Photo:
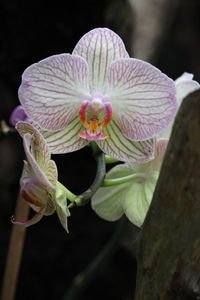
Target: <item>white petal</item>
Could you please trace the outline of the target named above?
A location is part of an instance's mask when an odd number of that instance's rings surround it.
[[[141,226],[145,218],[148,207],[148,205],[144,191],[144,185],[140,183],[135,182],[130,185],[123,202],[123,206],[125,213],[128,218],[130,222],[139,227]]]
[[[194,74],[186,72],[184,72],[181,76],[176,79],[175,82],[176,84],[181,82],[182,81],[188,81],[193,80]]]
[[[184,74],[175,80],[176,92],[178,94],[176,94],[178,105],[179,106],[181,105],[182,101],[187,95],[200,88],[200,84],[196,81],[193,80],[193,74],[187,73],[182,73]]]
[[[133,174],[133,171],[128,164],[121,163],[123,164],[120,164],[114,167],[110,170],[108,172],[106,175],[106,179],[114,179],[127,176]]]
[[[184,72],[180,77],[179,77],[175,80],[176,94],[177,102],[178,106],[180,106],[184,98],[189,94],[200,88],[200,84],[196,81],[193,80],[193,74]],[[161,132],[159,136],[161,137],[168,138],[170,137],[174,119],[173,119],[169,126]]]
[[[152,199],[157,180],[158,174],[158,172],[154,172],[145,182],[133,182],[129,187],[127,191],[126,196],[123,203],[123,207],[126,215],[130,221],[131,222],[135,225],[139,227],[143,224],[145,218],[150,204]]]
[[[100,188],[97,192],[93,197],[91,202],[92,208],[98,216],[108,221],[115,221],[119,219],[123,215],[124,211],[124,210],[121,203],[125,195],[128,184],[126,183],[127,184],[123,184],[112,187]]]
[[[121,39],[117,34],[110,30],[106,28],[99,28],[92,30],[83,36],[77,44],[73,51],[73,54],[79,55],[84,58],[87,62],[89,66],[90,88],[92,93],[103,93],[104,86],[104,82],[107,75],[108,69],[111,63],[115,60],[121,58],[125,58],[129,57],[124,45],[123,41]]]
[[[149,176],[148,181],[147,179],[144,185],[144,189],[146,197],[146,199],[149,205],[150,205],[151,201],[153,197],[153,195],[157,182],[159,174],[159,172],[155,171],[151,173],[151,176]]]
[[[130,182],[122,184],[116,186],[100,188],[95,194],[92,198],[91,203],[93,209],[96,213],[99,216],[104,219],[108,221],[115,221],[117,220],[123,215],[124,211],[122,206],[122,202],[124,198],[127,189],[130,184]],[[113,179],[123,177],[132,174],[132,170],[126,165],[125,164],[121,164],[112,168],[106,175],[106,179]]]
[[[111,66],[107,84],[107,100],[110,101],[113,111],[113,115],[125,135],[132,140],[144,140],[154,136],[167,126],[173,118],[176,112],[177,107],[174,82],[159,70],[148,63],[142,61],[137,59],[130,59],[121,59],[113,63]]]
[[[82,128],[79,117],[77,117],[68,125],[63,129],[56,132],[43,132],[43,134],[47,142],[49,149],[50,152],[54,154],[65,153],[72,152],[80,149],[84,147],[89,144],[89,141],[82,139],[79,135],[80,132]]]
[[[111,121],[107,126],[105,129],[105,133],[108,137],[106,139],[97,141],[98,146],[102,149],[102,151],[114,158],[115,158],[122,161],[129,162],[143,162],[147,161],[151,159],[153,154],[155,143],[154,139],[152,139],[144,141],[136,142],[138,141],[132,141],[125,137],[122,133],[118,125],[113,121]]]
[[[42,128],[50,130],[57,130],[62,128],[70,122],[78,113],[81,102],[87,98],[89,94],[88,79],[88,68],[86,62],[81,57],[73,56],[69,54],[61,54],[52,56],[32,65],[25,70],[22,76],[22,83],[19,89],[19,98],[28,116],[33,120],[39,124]]]
[[[56,199],[55,201],[56,211],[62,226],[68,233],[68,218],[70,215],[69,209],[68,209],[67,205],[67,201],[65,193],[61,190],[62,189],[57,188],[56,193]]]

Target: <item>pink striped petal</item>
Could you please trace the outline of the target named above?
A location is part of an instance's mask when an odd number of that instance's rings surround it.
[[[52,160],[51,159],[48,163],[48,168],[46,170],[46,174],[49,181],[55,186],[58,178],[58,173],[56,163]]]
[[[77,117],[68,125],[63,129],[59,131],[55,132],[43,132],[43,134],[48,144],[49,150],[51,153],[55,154],[72,152],[80,149],[86,146],[89,142],[88,140],[82,139],[79,135],[79,134],[82,129],[82,124],[80,123],[80,119],[81,118]]]
[[[159,138],[156,143],[155,159],[156,159],[161,162],[162,162],[166,151],[169,140],[170,139],[164,138]]]
[[[40,132],[35,126],[31,124],[26,122],[21,121],[17,123],[15,128],[18,131],[22,138],[28,133],[32,136],[33,136],[33,143],[31,151],[32,151],[32,154],[35,158],[37,162],[40,166],[41,168],[45,169],[50,159],[50,152],[48,151],[48,147],[46,142],[44,138]]]
[[[34,126],[29,123],[23,122],[18,122],[16,126],[17,130],[23,138],[24,148],[26,155],[28,161],[32,168],[34,173],[39,181],[41,183],[49,189],[53,191],[55,190],[55,186],[57,179],[57,168],[54,162],[50,161],[50,153],[48,148],[47,143],[42,135]]]
[[[174,117],[177,107],[174,82],[159,70],[148,63],[135,59],[129,58],[131,59],[121,59],[113,63],[111,66],[107,84],[107,101],[110,101],[115,119],[123,132],[127,137],[133,140],[144,140],[152,137],[166,127]]]
[[[110,30],[106,28],[98,28],[93,30],[92,30],[83,36],[77,44],[73,51],[73,54],[79,55],[84,58],[87,62],[89,66],[90,86],[91,93],[98,93],[102,94],[104,91],[104,85],[105,79],[107,75],[109,66],[113,61],[121,58],[125,58],[129,57],[124,45],[123,41],[121,39],[117,34]]]
[[[145,162],[151,159],[152,159],[153,154],[155,145],[155,143],[154,139],[152,139],[140,142],[132,141],[126,138],[122,133],[118,125],[113,121],[111,121],[104,130],[106,135],[109,136],[104,140],[96,141],[98,145],[102,150],[104,152],[112,157],[117,159],[121,161],[130,162]]]
[[[61,54],[49,57],[37,63],[32,65],[25,70],[22,76],[22,83],[19,89],[19,98],[26,111],[27,115],[41,126],[42,128],[50,130],[57,130],[62,128],[70,122],[78,113],[79,107],[82,101],[88,98],[89,91],[88,82],[88,68],[85,60],[80,57],[69,55],[71,54]]]
[[[30,150],[34,147],[33,144],[34,143],[33,136],[32,136],[28,133],[24,135],[24,148],[26,155],[28,161],[33,169],[33,171],[37,178],[40,183],[44,185],[47,189],[49,189],[53,191],[55,190],[55,186],[52,184],[51,184],[46,175],[44,171],[38,163],[36,159],[31,152],[33,152]]]

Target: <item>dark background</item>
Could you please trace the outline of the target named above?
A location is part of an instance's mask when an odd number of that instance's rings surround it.
[[[17,95],[17,91],[21,81],[21,75],[25,68],[31,64],[51,55],[72,51],[79,38],[88,31],[96,27],[109,27],[121,35],[129,50],[129,38],[131,31],[131,14],[126,15],[122,12],[129,6],[125,0],[83,1],[49,2],[0,0],[0,37],[1,41],[0,52],[0,118],[9,121],[9,117],[14,107],[19,104]],[[17,292],[15,300],[22,299],[37,300],[46,299],[60,299],[69,287],[74,276],[84,269],[103,247],[110,238],[116,227],[116,223],[109,223],[98,218],[88,204],[87,206],[73,209],[69,221],[69,235],[62,228],[56,215],[45,217],[37,224],[28,229],[27,234]],[[200,81],[200,7],[199,0],[181,1],[156,61],[156,65],[169,76],[175,79],[185,71],[194,73],[196,81]],[[0,146],[0,279],[2,279],[11,228],[10,216],[14,213],[24,155],[20,136],[12,135],[1,139]],[[125,232],[124,241],[120,244],[119,248],[103,269],[96,273],[93,282],[85,289],[80,299],[130,299],[134,289],[136,266],[129,247],[133,241]],[[96,165],[89,147],[79,151],[64,155],[54,155],[53,158],[57,164],[59,172],[59,180],[76,194],[83,192],[91,183],[95,175]]]

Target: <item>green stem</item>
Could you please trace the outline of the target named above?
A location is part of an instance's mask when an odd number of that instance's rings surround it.
[[[93,182],[89,188],[75,199],[76,204],[79,206],[81,206],[87,204],[91,198],[99,188],[101,186],[104,179],[105,178],[106,170],[104,155],[104,153],[98,151],[98,152],[94,153],[96,154],[97,164],[97,169],[96,176]]]
[[[78,274],[73,280],[71,285],[66,293],[62,299],[63,300],[73,300],[78,299],[79,295],[83,300],[83,292],[92,281],[95,277],[95,275],[101,271],[109,259],[115,253],[119,246],[121,237],[123,236],[125,228],[126,228],[126,220],[125,218],[120,220],[117,226],[116,230],[111,238],[108,242],[104,247],[103,249],[94,259],[88,266],[85,270]]]
[[[105,155],[105,160],[106,164],[109,164],[118,162],[120,161],[107,155]]]
[[[57,187],[61,189],[66,195],[66,197],[70,202],[74,202],[76,200],[77,196],[77,195],[74,194],[70,191],[62,184],[59,182],[57,182]]]
[[[143,178],[144,178],[144,174],[142,173],[135,173],[137,174],[133,174],[125,176],[120,178],[112,179],[105,179],[102,184],[101,186],[103,187],[107,187],[117,185],[128,182],[134,179]]]

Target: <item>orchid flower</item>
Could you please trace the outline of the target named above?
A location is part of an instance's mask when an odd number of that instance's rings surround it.
[[[32,123],[32,121],[28,118],[26,114],[23,106],[21,105],[19,105],[15,107],[11,114],[10,119],[10,124],[14,126],[15,126],[18,121],[22,121],[30,123]]]
[[[156,149],[154,156],[154,159],[144,164],[121,164],[111,169],[107,174],[105,182],[109,187],[103,187],[99,189],[92,199],[92,207],[97,214],[104,219],[110,221],[116,221],[125,213],[129,220],[134,224],[139,227],[141,226],[143,222],[152,199],[160,169],[171,132],[173,122],[157,136]],[[200,84],[193,80],[193,74],[185,73],[175,80],[176,92],[178,105],[180,106],[184,98],[190,93],[200,88]],[[123,181],[124,183],[117,185],[110,186],[108,185],[114,184],[113,178],[116,182]]]
[[[137,59],[130,58],[120,37],[112,31],[106,28],[97,28],[85,34],[79,41],[71,54],[62,54],[51,56],[32,65],[25,70],[22,76],[22,81],[19,91],[19,98],[29,118],[38,124],[42,130],[46,131],[45,136],[51,153],[65,153],[77,150],[87,145],[92,141],[96,142],[103,152],[121,161],[134,162],[144,162],[150,159],[154,150],[154,141],[153,137],[168,125],[174,116],[177,107],[176,103],[174,82],[151,64]]]
[[[29,220],[21,222],[13,221],[14,224],[25,226],[27,227],[36,223],[45,215],[51,215],[56,210],[61,223],[65,230],[68,231],[67,222],[67,217],[70,215],[67,207],[66,196],[62,189],[59,188],[59,183],[57,180],[57,168],[55,162],[50,159],[50,155],[47,144],[41,133],[31,124],[23,122],[17,122],[16,128],[22,137],[27,161],[24,161],[24,166],[20,182],[20,197],[28,203],[32,209],[36,210],[36,214]]]
[[[160,168],[166,148],[168,140],[166,139],[159,139],[157,143],[154,159],[146,163],[134,163],[128,164],[126,163],[118,165],[113,168],[107,173],[105,182],[109,182],[116,179],[129,177],[133,179],[117,185],[102,187],[95,194],[92,199],[91,205],[96,214],[107,221],[117,221],[124,213],[131,222],[138,227],[142,225],[151,201],[158,177]]]

